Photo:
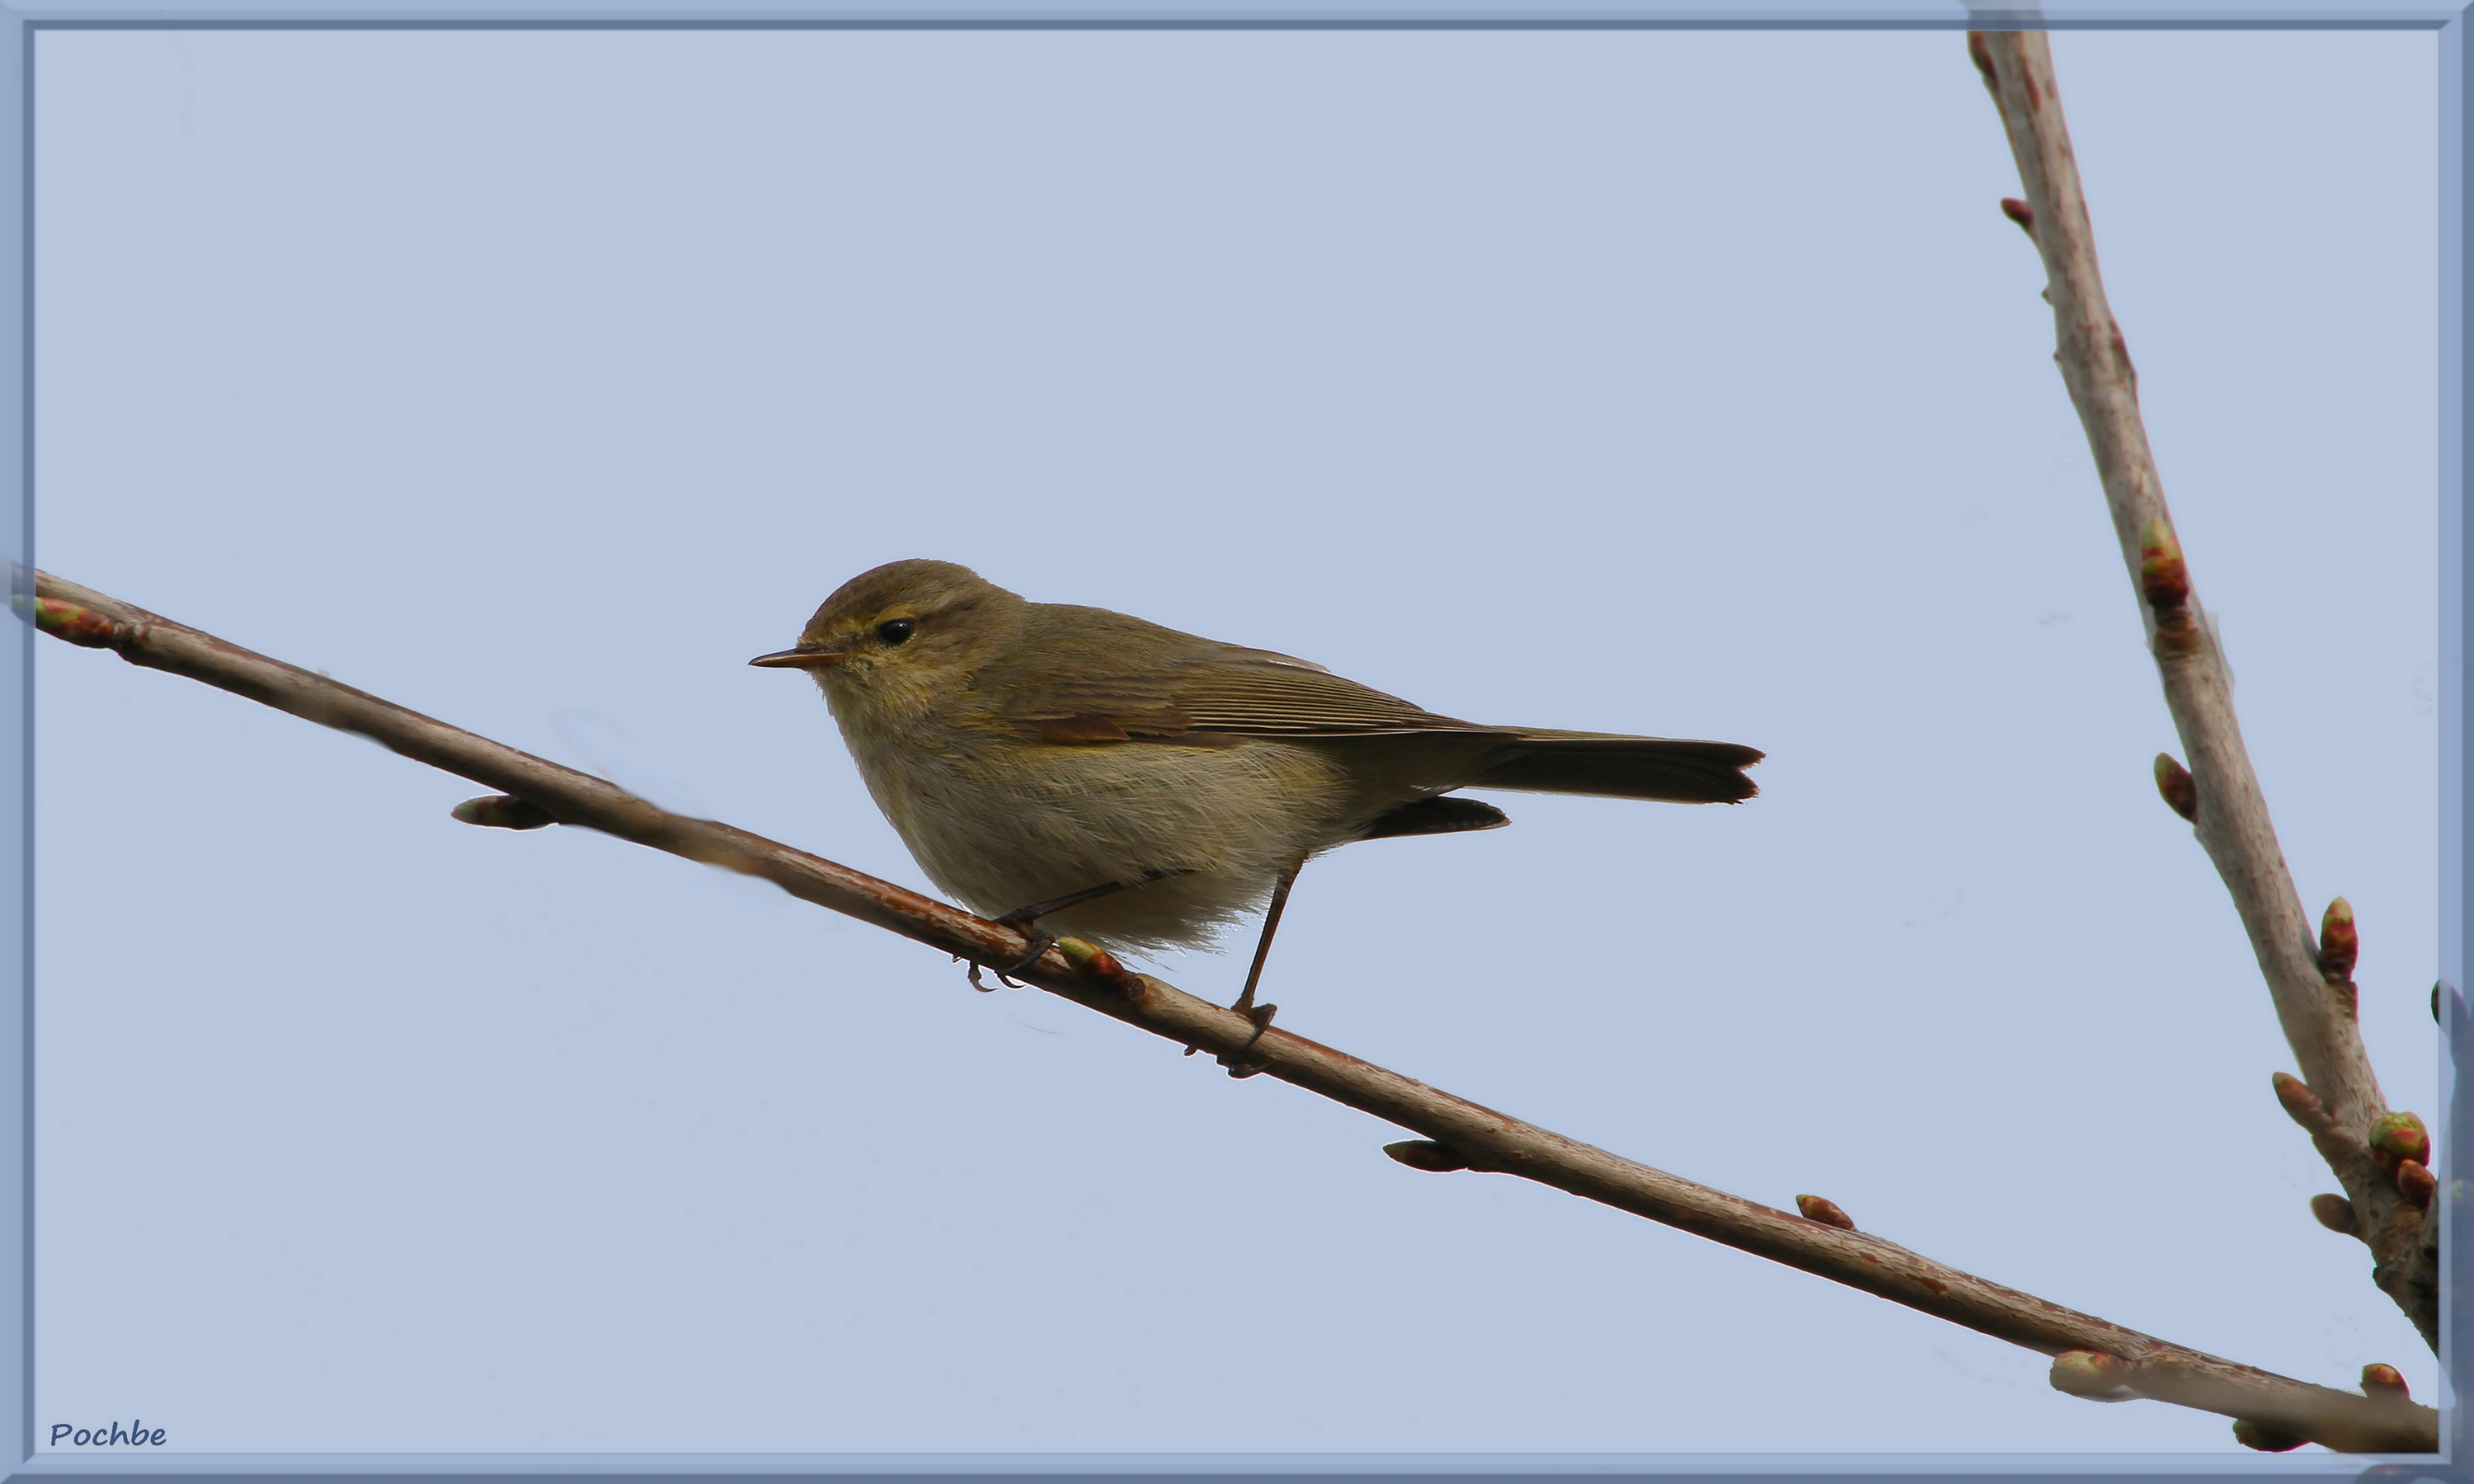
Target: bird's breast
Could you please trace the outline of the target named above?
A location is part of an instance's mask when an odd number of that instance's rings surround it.
[[[900,736],[845,735],[871,794],[928,875],[954,898],[987,916],[1152,873],[1174,873],[1173,879],[1102,899],[1042,926],[1084,933],[1118,946],[1195,945],[1265,898],[1276,874],[1349,837],[1363,809],[1346,771],[1314,749],[1271,741],[1206,749],[1145,743],[1055,744],[927,724]]]

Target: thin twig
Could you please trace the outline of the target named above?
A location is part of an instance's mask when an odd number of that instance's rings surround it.
[[[2169,708],[2188,757],[2195,834],[2232,895],[2300,1072],[2340,1137],[2319,1144],[2358,1213],[2357,1233],[2375,1255],[2374,1278],[2436,1349],[2438,1318],[2437,1226],[2368,1156],[2355,1157],[2388,1109],[2359,1033],[2349,965],[2325,964],[2277,839],[2235,714],[2228,665],[2193,588],[2139,410],[2135,372],[2100,280],[2090,220],[2058,95],[2048,36],[2039,31],[1970,33],[1970,49],[1996,100],[2026,191],[2025,221],[2046,266],[2059,346],[2056,359],[2088,438],[2132,583],[2138,591]]]
[[[1661,1172],[1510,1117],[1180,992],[1069,939],[1016,974],[1044,990],[1168,1040],[1247,1061],[1273,1076],[1425,1137],[1390,1149],[1399,1162],[1429,1170],[1473,1169],[1517,1175],[1812,1273],[2050,1355],[2091,1352],[2118,1358],[2120,1383],[2144,1396],[2275,1426],[2344,1452],[2425,1452],[2437,1449],[2437,1414],[2428,1407],[2322,1388],[2200,1353],[1984,1281],[1875,1236],[1772,1209]],[[980,963],[1008,964],[1029,948],[1022,933],[829,861],[721,824],[670,814],[601,779],[543,760],[49,575],[38,573],[35,618],[44,631],[81,646],[111,648],[132,662],[195,679],[320,724],[361,734],[405,755],[505,792],[532,807],[493,805],[464,816],[521,827],[545,816],[771,881],[792,895]]]

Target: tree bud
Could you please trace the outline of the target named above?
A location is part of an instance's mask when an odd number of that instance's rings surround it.
[[[479,826],[521,830],[541,828],[556,822],[547,810],[528,801],[510,795],[493,795],[470,799],[453,807],[451,817],[460,822]]]
[[[1825,1198],[1807,1194],[1798,1194],[1795,1199],[1799,1211],[1806,1219],[1848,1231],[1856,1231],[1856,1223],[1836,1204]]]
[[[2126,1361],[2107,1353],[2090,1351],[2070,1351],[2053,1358],[2049,1377],[2053,1389],[2089,1400],[2119,1400],[2137,1395],[2128,1386],[2130,1368]]]
[[[2348,1198],[2341,1194],[2327,1193],[2311,1197],[2310,1208],[2314,1216],[2323,1227],[2341,1234],[2354,1235],[2357,1230],[2356,1209]]]
[[[2420,1209],[2427,1209],[2436,1194],[2437,1179],[2424,1164],[2412,1161],[2402,1161],[2397,1167],[2396,1182],[2400,1192],[2410,1204]]]
[[[1078,938],[1064,937],[1058,939],[1055,945],[1068,961],[1083,971],[1122,991],[1129,986],[1130,977],[1118,960],[1104,949]]]
[[[2276,1096],[2291,1117],[2307,1131],[2316,1132],[2325,1120],[2324,1110],[2318,1098],[2300,1079],[2279,1071],[2272,1076],[2272,1084]]]
[[[2320,931],[2320,966],[2324,976],[2333,981],[2350,981],[2359,954],[2359,939],[2353,911],[2345,898],[2340,897],[2332,901],[2324,914]]]
[[[1471,1165],[1466,1157],[1440,1142],[1422,1139],[1411,1139],[1382,1145],[1383,1152],[1396,1161],[1415,1169],[1430,1172],[1449,1172],[1470,1169]]]
[[[2427,1165],[2430,1154],[2430,1138],[2422,1122],[2415,1114],[2406,1112],[2394,1112],[2385,1115],[2374,1124],[2369,1137],[2369,1144],[2375,1160],[2385,1172],[2394,1175],[2403,1161],[2410,1161]]]
[[[2195,821],[2197,797],[2195,778],[2181,763],[2169,754],[2161,753],[2155,757],[2154,768],[2155,779],[2161,796],[2172,810],[2187,821]]]
[[[2139,556],[2142,589],[2147,601],[2162,620],[2169,611],[2182,609],[2190,598],[2190,584],[2185,561],[2176,537],[2162,520],[2153,520],[2142,531]]]
[[[99,613],[62,600],[37,597],[33,605],[35,622],[40,632],[83,647],[103,648],[111,646],[125,636],[120,625]]]
[[[2290,1451],[2302,1446],[2309,1439],[2248,1420],[2239,1420],[2234,1423],[2232,1428],[2236,1440],[2244,1447],[2255,1450],[2274,1452]]]

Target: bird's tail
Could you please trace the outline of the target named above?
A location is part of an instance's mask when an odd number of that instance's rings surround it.
[[[1536,730],[1522,734],[1487,758],[1482,771],[1463,786],[1686,802],[1738,802],[1758,795],[1758,786],[1740,771],[1761,760],[1764,754],[1751,747],[1716,742]]]

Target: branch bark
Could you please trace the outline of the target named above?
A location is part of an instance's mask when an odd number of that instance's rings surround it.
[[[2357,1212],[2355,1233],[2373,1250],[2375,1281],[2438,1349],[2438,1202],[2418,1207],[2369,1152],[2374,1128],[2389,1112],[2358,1029],[2349,954],[2341,965],[2324,960],[2277,840],[2233,706],[2230,674],[2215,632],[2195,594],[2138,406],[2135,371],[2101,283],[2089,216],[2058,94],[2048,36],[2039,31],[1971,32],[1970,51],[1995,98],[2027,195],[2022,211],[2003,204],[2033,237],[2047,271],[2059,345],[2055,357],[2090,443],[2195,788],[2194,830],[2230,892],[2305,1083],[2326,1114],[2328,1132],[2314,1137]]]
[[[1259,1033],[1250,1018],[1122,968],[1108,955],[1068,939],[1017,976],[1079,1005],[1292,1084],[1424,1136],[1387,1150],[1403,1164],[1434,1171],[1467,1169],[1517,1175],[1805,1271],[2049,1355],[2112,1357],[2098,1367],[2110,1387],[2261,1424],[2345,1452],[2436,1452],[2438,1413],[2406,1400],[2335,1391],[2207,1355],[1974,1277],[1871,1234],[1789,1213],[1692,1183],[1487,1109],[1276,1027]],[[725,825],[671,814],[605,781],[504,746],[47,574],[38,573],[34,617],[42,631],[81,646],[112,649],[128,661],[200,681],[322,725],[363,735],[407,756],[502,791],[522,802],[458,811],[460,817],[521,827],[548,818],[771,881],[792,895],[981,964],[1008,964],[1029,947],[1018,932],[848,868]],[[2056,1367],[2057,1383],[2088,1366]]]

